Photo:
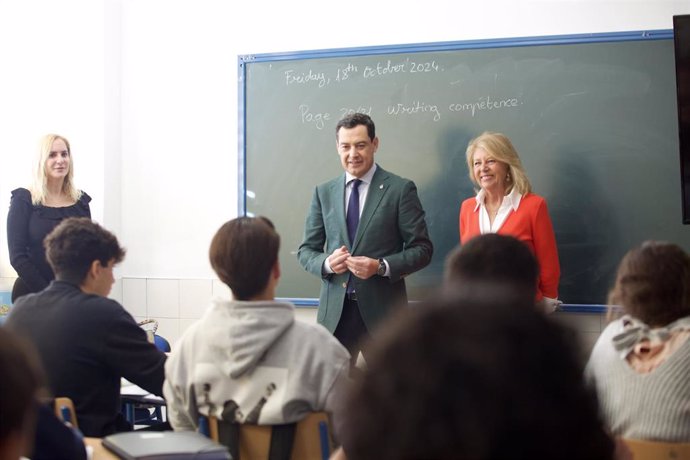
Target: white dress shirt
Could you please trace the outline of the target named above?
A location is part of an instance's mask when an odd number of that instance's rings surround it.
[[[483,189],[477,194],[476,199],[477,204],[475,210],[480,207],[480,214],[479,225],[481,234],[492,233],[497,233],[511,212],[518,209],[522,196],[514,186],[510,193],[504,197],[492,224],[485,205],[486,193]]]

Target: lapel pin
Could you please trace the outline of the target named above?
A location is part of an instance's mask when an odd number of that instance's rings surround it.
[[[385,187],[383,185],[382,183],[379,187],[381,190]]]

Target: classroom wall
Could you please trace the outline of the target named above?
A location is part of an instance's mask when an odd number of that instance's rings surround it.
[[[673,14],[690,14],[690,4],[686,1],[579,0],[505,1],[427,1],[423,10],[405,1],[391,8],[389,3],[357,0],[337,5],[311,0],[295,2],[232,2],[217,0],[0,0],[0,60],[3,70],[0,80],[0,124],[4,138],[0,177],[0,257],[0,290],[10,285],[15,274],[8,261],[4,222],[11,189],[27,185],[39,135],[54,131],[64,134],[72,143],[78,185],[91,195],[94,218],[116,232],[129,254],[116,271],[117,281],[112,294],[139,318],[151,316],[160,320],[162,333],[173,340],[195,319],[211,295],[228,292],[215,278],[206,259],[209,240],[219,225],[237,214],[237,55],[328,48],[526,36],[573,34],[671,28]],[[312,321],[314,312],[304,311],[300,314]],[[290,155],[289,146],[275,155]]]

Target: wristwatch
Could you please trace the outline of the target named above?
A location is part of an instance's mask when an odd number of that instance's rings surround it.
[[[382,276],[384,276],[386,272],[386,265],[384,261],[384,259],[380,258],[378,260],[379,264],[377,272],[377,275]]]

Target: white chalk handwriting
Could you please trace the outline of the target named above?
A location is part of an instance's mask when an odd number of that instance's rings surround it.
[[[334,70],[325,71],[321,70],[316,71],[310,68],[306,70],[287,69],[283,71],[285,86],[304,85],[314,85],[319,88],[323,88],[333,84],[341,84],[357,77],[368,79],[380,78],[400,74],[427,74],[445,71],[435,60],[427,61],[417,61],[407,58],[399,61],[387,60],[368,65],[356,65],[350,62],[339,66]]]
[[[322,130],[325,126],[325,122],[330,121],[331,117],[330,113],[326,112],[312,112],[307,104],[302,104],[298,107],[298,111],[300,115],[302,124],[310,124],[317,128],[317,129]]]
[[[310,125],[319,130],[334,124],[335,120],[334,115],[340,118],[353,113],[364,113],[373,117],[375,112],[391,117],[409,117],[425,118],[433,122],[439,122],[444,114],[456,117],[462,116],[476,117],[485,112],[513,111],[524,103],[517,97],[497,97],[489,94],[472,101],[462,102],[453,102],[447,105],[429,101],[417,100],[402,102],[392,102],[379,109],[373,105],[363,105],[347,107],[340,107],[331,111],[314,111],[306,104],[299,105],[298,112],[302,124]]]
[[[408,115],[429,114],[433,117],[433,121],[439,121],[441,117],[437,104],[428,104],[421,101],[415,101],[408,104],[399,103],[392,105],[388,105],[387,110],[387,115],[397,116]]]
[[[341,107],[340,110],[340,116],[341,118],[347,115],[349,115],[355,113],[363,113],[368,115],[371,116],[372,112],[372,106],[360,106],[356,108]]]
[[[478,100],[470,102],[454,102],[448,105],[448,110],[451,112],[466,112],[470,113],[473,118],[478,112],[514,108],[522,104],[519,99],[514,97],[500,98],[493,98],[490,94],[485,97],[480,97]]]

